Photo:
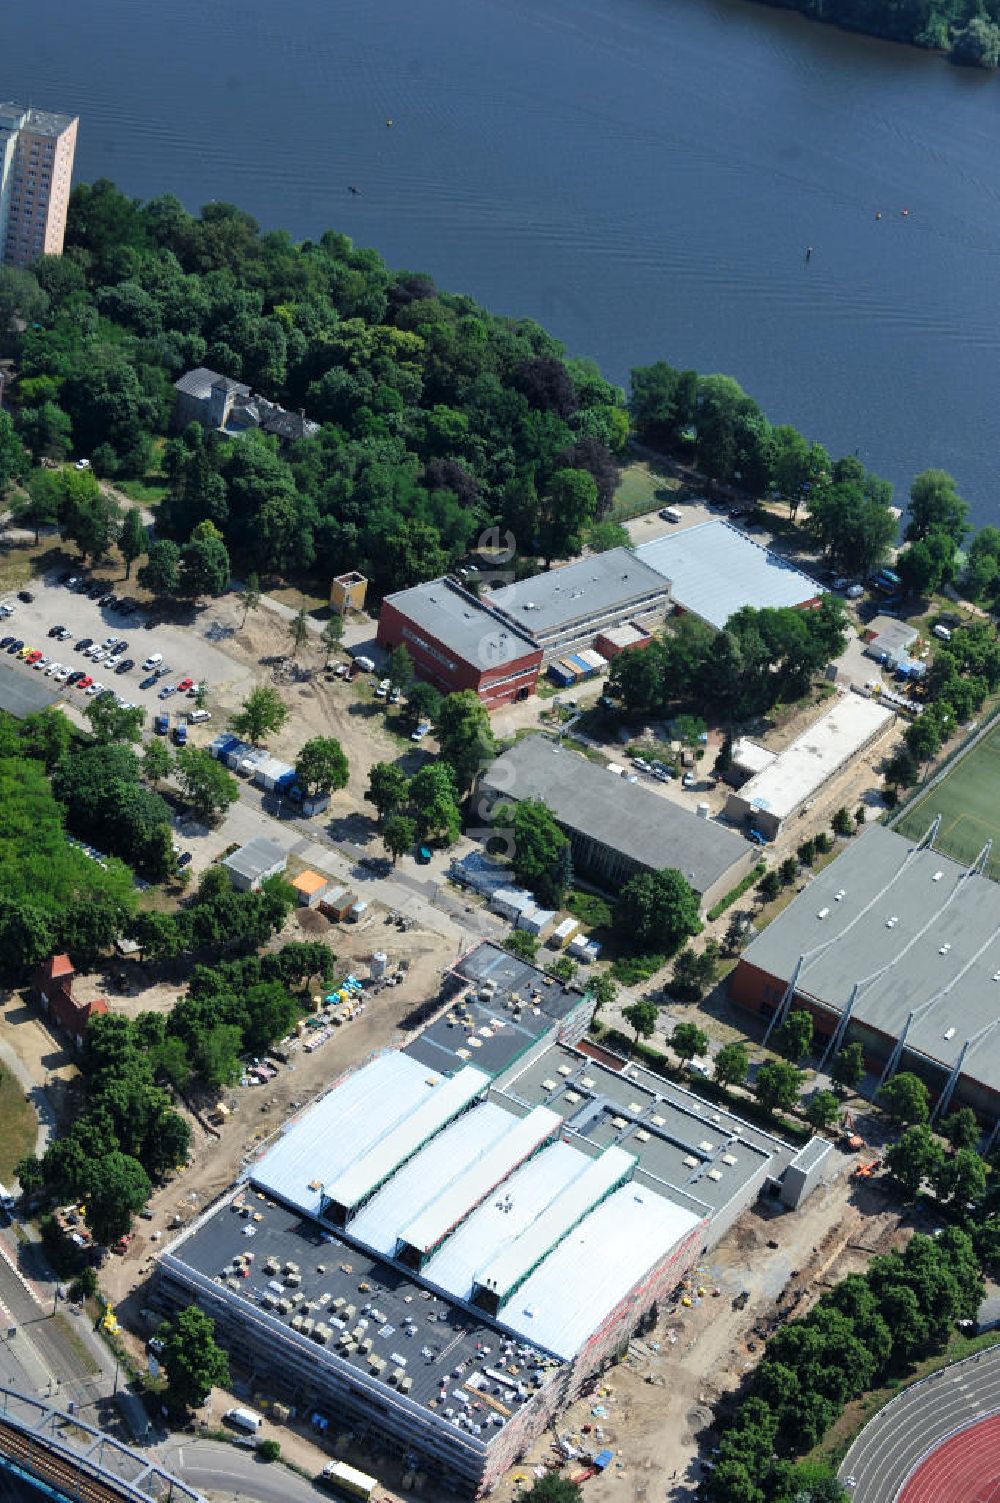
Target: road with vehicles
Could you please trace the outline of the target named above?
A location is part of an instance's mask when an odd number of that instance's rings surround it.
[[[906,1481],[920,1461],[957,1430],[1000,1411],[1000,1346],[988,1349],[938,1371],[903,1391],[875,1416],[854,1441],[838,1474],[854,1503],[894,1503]]]

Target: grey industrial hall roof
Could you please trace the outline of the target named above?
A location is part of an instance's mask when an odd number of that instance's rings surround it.
[[[524,631],[517,631],[503,618],[454,581],[447,578],[440,578],[387,596],[385,600],[418,629],[426,632],[462,661],[474,664],[484,671],[502,666],[538,651],[536,644]]]
[[[261,1222],[245,1219],[236,1212],[242,1197],[224,1202],[215,1212],[165,1250],[166,1255],[213,1279],[232,1273],[232,1260],[239,1254],[253,1253],[251,1277],[233,1280],[238,1287],[221,1286],[234,1305],[246,1301],[259,1315],[288,1328],[292,1316],[267,1311],[263,1297],[275,1293],[263,1265],[270,1258],[299,1264],[301,1300],[317,1306],[310,1314],[333,1328],[333,1339],[324,1346],[317,1346],[317,1362],[326,1354],[340,1355],[337,1342],[343,1323],[334,1311],[334,1300],[342,1299],[357,1310],[348,1327],[365,1320],[374,1353],[387,1361],[388,1369],[402,1364],[414,1384],[408,1397],[416,1403],[441,1412],[441,1388],[462,1387],[462,1379],[512,1360],[521,1361],[525,1376],[543,1360],[551,1369],[551,1358],[531,1360],[502,1355],[512,1342],[484,1320],[424,1288],[393,1266],[380,1261],[281,1206],[261,1201],[250,1191],[245,1202]],[[522,1401],[513,1389],[503,1402],[513,1412],[534,1395],[529,1386]],[[342,1359],[367,1373],[367,1356],[360,1350]],[[393,1362],[394,1353],[404,1358],[404,1364]],[[374,1310],[385,1318],[376,1322]]]
[[[8,663],[0,661],[0,709],[20,719],[51,706],[62,696],[60,690],[49,688],[50,680],[45,679],[44,675],[30,674]]]
[[[287,853],[283,845],[265,836],[256,836],[226,858],[222,863],[225,867],[251,879],[271,870],[274,866],[286,859]]]
[[[716,519],[642,544],[636,551],[638,558],[670,580],[673,602],[720,630],[731,616],[746,605],[756,608],[797,606],[821,596],[825,590],[816,580],[727,522]]]
[[[611,610],[645,602],[650,595],[663,594],[665,583],[659,571],[645,563],[630,548],[618,547],[484,593],[484,600],[494,605],[508,619],[532,635],[544,634],[584,617],[599,616]]]
[[[630,782],[539,735],[525,738],[495,761],[483,776],[483,784],[513,799],[535,798],[544,802],[561,825],[596,841],[650,869],[677,868],[700,894],[706,892],[747,854],[744,838],[679,806],[669,798]]]
[[[796,990],[839,1013],[846,1006],[855,983],[860,983],[852,1018],[890,1038],[898,1038],[913,1013],[906,1046],[950,1070],[968,1040],[984,1035],[969,1046],[961,1073],[1000,1094],[1000,886],[940,854],[878,824],[850,844],[748,947],[743,960],[780,980],[789,980],[800,956],[805,955]]]

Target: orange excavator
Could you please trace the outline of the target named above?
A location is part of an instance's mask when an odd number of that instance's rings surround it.
[[[881,1160],[877,1157],[867,1162],[858,1163],[853,1172],[853,1176],[861,1178],[871,1178],[881,1165]]]
[[[839,1140],[839,1146],[846,1151],[859,1152],[865,1145],[865,1140],[856,1132],[854,1119],[850,1111],[845,1111],[842,1118],[843,1130]]]

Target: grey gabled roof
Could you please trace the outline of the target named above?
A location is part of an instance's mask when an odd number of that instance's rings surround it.
[[[213,387],[220,382],[225,384],[227,388],[242,396],[249,397],[251,388],[206,367],[198,367],[186,373],[175,381],[175,391],[202,400],[207,400]]]
[[[252,839],[225,859],[222,864],[228,869],[236,872],[252,880],[285,861],[287,857],[286,848],[276,841],[264,836],[259,836]]]
[[[576,831],[619,852],[651,870],[677,868],[698,892],[703,894],[748,854],[744,838],[679,806],[669,798],[617,776],[580,755],[541,736],[527,737],[495,761],[483,776],[483,784],[508,798],[540,798],[565,829]]]

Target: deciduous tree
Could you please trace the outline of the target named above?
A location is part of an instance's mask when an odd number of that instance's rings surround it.
[[[253,689],[244,701],[241,711],[231,718],[230,724],[234,731],[256,746],[283,727],[288,717],[289,712],[276,690],[266,684]]]

